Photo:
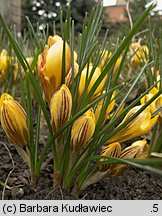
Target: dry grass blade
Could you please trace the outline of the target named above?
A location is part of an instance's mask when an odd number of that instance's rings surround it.
[[[2,193],[2,200],[4,200],[5,196],[5,192],[7,185],[8,180],[13,171],[14,171],[15,167],[15,163],[12,156],[10,151],[8,147],[7,147],[5,143],[1,142],[0,142],[5,148],[7,151],[12,163],[12,168],[8,174],[6,179],[4,185]]]

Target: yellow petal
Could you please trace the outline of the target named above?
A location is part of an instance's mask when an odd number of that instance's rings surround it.
[[[60,40],[62,40],[62,39],[59,35],[55,35],[53,36],[49,36],[48,39],[48,46],[50,47],[54,44]]]
[[[78,150],[83,149],[87,143],[91,138],[93,135],[95,128],[95,118],[93,110],[89,110],[85,113],[75,121],[72,127],[71,138],[71,142],[72,148],[74,152],[78,152]]]
[[[122,60],[122,56],[119,56],[119,57],[116,62],[113,70],[113,74],[115,74],[117,71],[120,65]]]
[[[130,50],[130,54],[133,55],[131,61],[132,66],[136,68],[136,67],[141,66],[145,61],[146,63],[147,56],[148,58],[149,52],[148,47],[145,45],[142,46],[138,43],[132,43]]]
[[[65,84],[69,87],[72,81],[72,68],[71,68],[65,79]],[[75,62],[74,63],[74,78],[77,74],[79,69],[79,65]]]
[[[77,53],[76,52],[75,50],[74,53],[74,62],[76,62],[78,57]]]
[[[103,52],[101,61],[99,67],[101,71],[104,67],[106,65],[104,64],[108,64],[107,63],[111,57],[112,55],[112,53],[107,51],[108,50],[104,50]]]
[[[64,84],[53,96],[51,100],[50,108],[51,114],[52,126],[54,131],[57,131],[65,122],[69,120],[71,114],[72,104],[72,98],[71,93],[66,85]]]
[[[143,98],[142,97],[140,101],[142,105],[143,104],[144,104],[148,102],[154,95],[152,93],[148,93],[150,94],[146,94]],[[157,110],[155,106],[155,100],[149,105],[151,113],[152,114]]]
[[[132,144],[132,145],[124,149],[119,156],[119,158],[123,159],[136,158],[146,158],[148,155],[148,150],[149,148],[146,140],[145,139],[143,140],[139,140],[133,143]],[[108,171],[108,174],[115,176],[121,175],[129,166],[130,165],[124,164],[113,164]]]
[[[120,155],[121,151],[121,146],[119,142],[114,142],[116,143],[112,143],[105,147],[100,154],[101,156],[105,156],[118,157]],[[98,168],[97,169],[102,172],[106,171],[111,165],[112,164],[105,164],[98,166]],[[100,162],[110,160],[108,159],[99,159],[98,161]]]
[[[62,65],[63,45],[63,39],[62,41],[61,39],[56,42],[49,48],[50,47],[46,46],[44,52],[39,56],[38,61],[38,72],[41,82],[45,94],[45,98],[50,105],[50,101],[53,94],[56,91],[61,87],[62,71]],[[70,48],[66,42],[65,49],[65,75],[67,75],[71,67],[71,52]]]
[[[104,121],[103,124],[108,118],[108,117],[114,108],[115,106],[115,99],[114,101],[115,95],[117,93],[113,92],[110,102],[106,110]],[[95,108],[95,113],[96,123],[98,120],[99,116],[102,109],[103,103],[104,100],[103,100],[99,101],[99,102],[96,109]],[[105,94],[105,91],[103,91],[103,94]]]
[[[81,96],[84,90],[86,81],[87,71],[88,73],[88,77],[89,77],[93,69],[93,66],[89,66],[88,72],[86,67],[81,73],[80,81],[79,85],[78,94],[79,98]],[[90,91],[94,84],[101,74],[101,72],[99,68],[97,67],[94,72],[92,77],[88,86],[86,94],[87,93]],[[103,80],[97,88],[94,94],[94,96],[101,92],[105,81]]]
[[[158,109],[162,107],[162,96],[161,96],[156,100],[155,105],[157,109]],[[159,115],[158,122],[159,122],[161,126],[162,124],[162,110],[158,113]]]
[[[1,121],[2,127],[4,130],[10,142],[16,145],[20,145],[20,146],[24,144],[28,144],[29,138],[29,134],[27,126],[27,123],[26,114],[24,110],[19,103],[14,100],[5,100],[2,105],[1,110]]]
[[[150,131],[157,121],[158,117],[159,116],[155,116],[155,117],[151,119],[151,113],[149,108],[148,108],[143,111],[134,119],[124,128],[111,138],[107,141],[110,143],[115,142],[123,142],[130,139],[135,137],[144,135]],[[140,109],[142,105],[141,105],[133,108],[129,111],[123,120],[120,125],[126,121],[126,120],[134,114]]]

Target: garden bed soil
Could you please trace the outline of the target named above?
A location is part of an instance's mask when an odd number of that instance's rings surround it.
[[[17,153],[15,149],[6,139],[6,137],[2,131],[0,131],[0,180],[4,182],[9,174],[7,185],[11,187],[10,189],[5,188],[0,184],[0,199],[5,199],[7,200],[16,199],[20,200],[27,199],[31,200],[36,199],[40,200],[51,199],[53,200],[58,199],[66,199],[64,200],[76,199],[67,191],[58,187],[53,188],[52,184],[53,182],[53,163],[51,158],[50,160],[50,155],[48,155],[42,168],[41,175],[36,189],[33,189],[30,184],[28,172],[28,168]],[[158,200],[162,199],[162,177],[136,168],[129,168],[122,176],[114,177],[106,177],[101,181],[89,187],[81,193],[79,199],[101,200]],[[7,146],[10,151],[10,156],[6,148]],[[13,161],[11,160],[11,154],[13,158]],[[13,166],[13,162],[14,160],[14,168]]]

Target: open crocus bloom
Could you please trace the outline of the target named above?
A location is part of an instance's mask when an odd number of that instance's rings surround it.
[[[51,42],[49,42],[51,46],[50,47],[46,45],[45,49],[41,55],[39,55],[38,62],[38,72],[41,82],[45,96],[47,102],[48,102],[49,105],[50,103],[51,98],[55,91],[56,91],[60,88],[61,84],[62,74],[62,65],[63,47],[63,43],[64,43],[62,39],[58,38],[58,40],[55,40]],[[69,46],[66,42],[65,47],[65,75],[67,75],[71,67],[71,60],[72,62],[71,55],[71,51]]]
[[[151,118],[151,112],[149,107],[144,110],[134,119],[129,123],[121,130],[107,141],[107,143],[118,142],[123,142],[132,138],[144,135],[150,131],[153,127],[157,121],[158,117],[158,115],[157,115],[153,118]],[[136,106],[129,111],[119,126],[124,123],[127,119],[137,112],[142,106],[143,105],[138,105],[140,106]]]

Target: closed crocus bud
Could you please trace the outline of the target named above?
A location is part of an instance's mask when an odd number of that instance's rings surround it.
[[[27,125],[26,113],[20,104],[11,97],[11,99],[7,98],[7,99],[3,101],[1,108],[1,123],[2,127],[6,134],[10,142],[16,145],[23,146],[21,145],[26,144],[27,146],[29,139],[29,135]]]
[[[40,56],[39,54],[38,63],[38,72],[47,102],[50,104],[51,96],[52,98],[53,93],[59,89],[61,85],[62,73],[62,65],[63,45],[63,40],[60,39],[49,48],[50,47],[46,46],[44,51]],[[66,42],[65,47],[65,76],[67,75],[71,67],[71,52],[70,48]]]
[[[20,74],[18,70],[19,70],[17,61],[13,66],[14,66],[14,81],[19,81],[20,79]],[[27,57],[26,60],[29,65],[30,67],[34,59],[34,57]],[[21,65],[21,74],[22,78],[25,78],[26,73]]]
[[[118,158],[123,159],[139,158],[143,158],[143,159],[147,158],[149,149],[149,147],[146,140],[144,139],[145,140],[140,140],[133,143],[132,144],[132,145],[124,149],[121,153]],[[115,176],[121,175],[129,166],[130,165],[124,164],[112,164],[109,170],[108,169],[108,174]]]
[[[7,93],[3,93],[1,96],[0,101],[0,111],[2,106],[2,105],[5,100],[14,100],[12,96]]]
[[[8,53],[7,50],[3,49],[0,54],[0,78],[4,79],[5,74],[7,69],[10,64],[11,66],[12,60],[12,59],[9,55],[8,57]]]
[[[88,77],[89,77],[93,69],[93,66],[89,66],[89,69],[85,68],[81,73],[80,81],[79,85],[78,94],[79,98],[81,96],[85,88],[87,73],[88,71]],[[101,74],[101,70],[97,67],[94,72],[91,79],[87,89],[87,90],[86,94],[87,93],[90,91],[94,84]],[[98,86],[94,94],[94,97],[102,91],[103,86],[105,82],[104,79]]]
[[[62,126],[63,126],[64,123],[69,120],[71,114],[72,104],[72,98],[71,93],[67,86],[64,83],[61,88],[56,92],[54,94],[51,100],[50,106],[51,118],[53,130],[56,131]]]
[[[95,128],[95,117],[94,113],[92,109],[90,109],[75,121],[72,127],[71,138],[71,142],[72,148],[74,152],[78,152],[80,150],[84,148],[87,143],[91,138],[93,135]]]
[[[126,127],[121,130],[111,138],[108,141],[108,143],[117,142],[123,142],[132,138],[144,135],[150,131],[153,127],[157,121],[158,117],[157,114],[155,117],[151,118],[151,112],[149,107],[144,110],[135,118],[129,123],[126,126]],[[127,114],[119,126],[122,124],[134,114],[142,107],[142,104],[131,109]]]
[[[121,146],[119,142],[114,142],[116,143],[112,143],[105,147],[101,153],[100,152],[100,156],[108,156],[115,157],[119,157],[119,156],[121,152]],[[104,165],[99,165],[98,167],[98,171],[103,172],[107,170],[108,170],[108,168],[112,165],[110,164],[102,164]],[[109,158],[107,159],[99,159],[98,161],[100,162],[109,160]]]

